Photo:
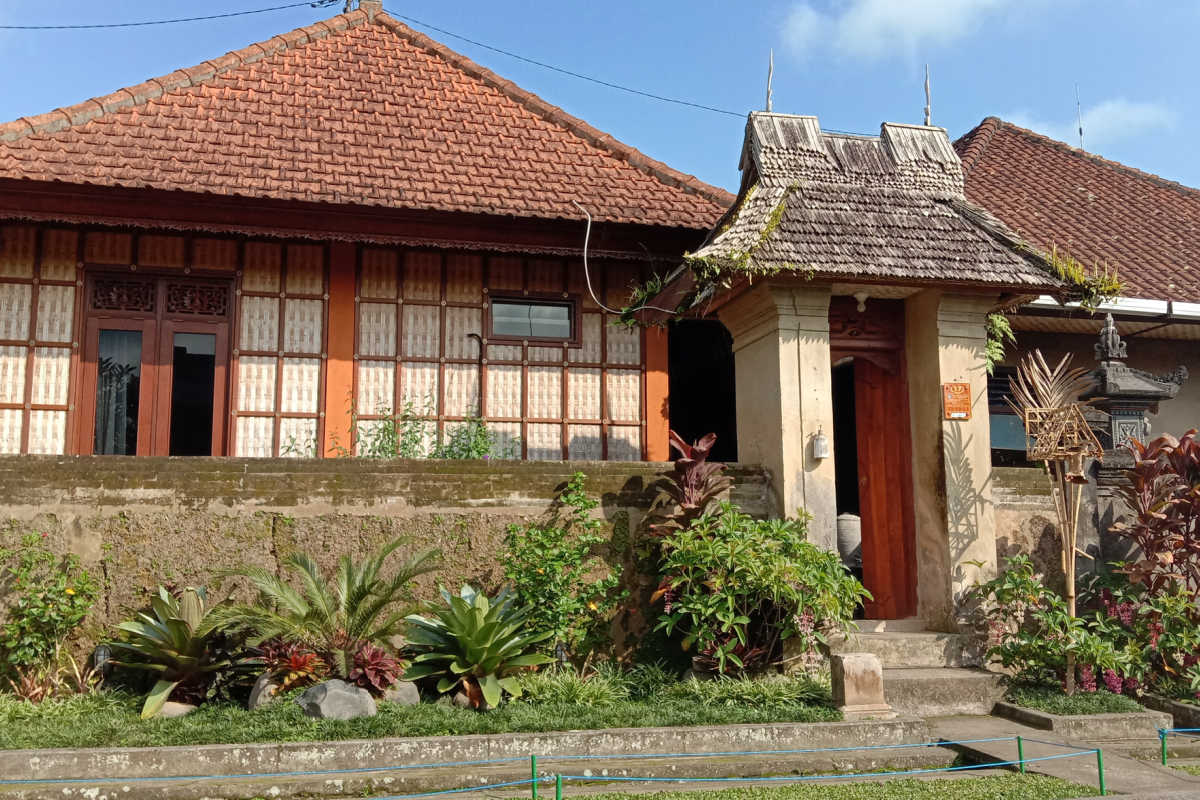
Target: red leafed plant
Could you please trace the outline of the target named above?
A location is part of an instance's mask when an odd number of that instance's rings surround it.
[[[370,643],[363,643],[354,654],[353,665],[348,676],[349,681],[367,690],[378,697],[395,684],[404,670],[402,662],[379,647]]]
[[[670,445],[681,454],[670,473],[665,473],[659,484],[660,493],[651,512],[656,521],[649,527],[656,535],[663,535],[673,530],[687,527],[704,513],[708,506],[732,485],[732,479],[724,474],[725,464],[707,460],[717,440],[716,433],[711,433],[690,445],[673,429],[670,433]]]
[[[1132,438],[1127,445],[1134,458],[1133,467],[1125,471],[1125,482],[1116,489],[1132,513],[1132,520],[1115,524],[1111,530],[1137,544],[1136,560],[1125,563],[1121,568],[1133,582],[1144,584],[1152,595],[1159,595],[1175,585],[1183,588],[1195,599],[1200,599],[1200,440],[1196,429],[1192,429],[1177,439],[1167,433],[1145,444]]]
[[[274,639],[260,645],[264,667],[274,677],[282,691],[309,685],[317,682],[329,673],[325,662],[319,655],[298,643]]]

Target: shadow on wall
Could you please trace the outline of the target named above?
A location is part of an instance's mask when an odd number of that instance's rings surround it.
[[[964,568],[964,559],[977,540],[981,516],[989,502],[988,495],[993,477],[991,472],[981,484],[976,480],[976,468],[969,455],[974,437],[963,438],[962,426],[956,424],[943,427],[943,441],[947,494],[946,499],[950,562],[954,567],[953,582],[961,588],[954,599],[957,606],[965,599],[961,596],[974,584],[975,576],[968,576]]]

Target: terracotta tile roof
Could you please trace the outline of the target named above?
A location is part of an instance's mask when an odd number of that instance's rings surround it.
[[[547,218],[580,218],[570,200],[578,200],[599,220],[707,230],[733,200],[731,194],[653,160],[382,13],[358,10],[305,27],[198,65],[70,107],[0,125],[0,177],[187,191],[252,197]]]
[[[943,128],[884,123],[879,137],[841,135],[821,131],[816,117],[753,112],[748,125],[742,163],[747,174],[737,208],[690,259],[717,270],[765,274],[789,270],[815,276],[881,281],[983,285],[1035,294],[1062,289],[1043,259],[1029,252],[1018,238],[999,221],[965,199],[960,162]]]
[[[1116,269],[1124,285],[1123,296],[1200,303],[1200,191],[1164,179],[1085,152],[991,116],[955,143],[966,172],[967,198],[984,207],[1037,246],[1067,248],[1073,256],[1087,264],[1106,262]]]

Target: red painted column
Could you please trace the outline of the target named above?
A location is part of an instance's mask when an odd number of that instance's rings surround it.
[[[644,410],[646,422],[646,445],[647,459],[651,461],[670,461],[669,434],[668,332],[665,328],[652,327],[647,329],[645,338],[646,378],[646,406]]]
[[[332,242],[330,252],[329,309],[326,323],[328,327],[325,394],[323,400],[325,419],[322,453],[327,458],[337,454],[340,448],[350,448],[352,443],[351,428],[351,406],[354,384],[354,358],[356,323],[355,295],[356,287],[356,248],[352,242]]]

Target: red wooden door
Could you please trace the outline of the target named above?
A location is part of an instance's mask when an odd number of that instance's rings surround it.
[[[871,619],[897,619],[916,615],[916,557],[911,485],[911,444],[907,388],[901,356],[895,354],[890,358],[855,358],[854,368],[860,512],[862,532],[863,583],[873,596],[873,601],[866,604],[866,616]]]

